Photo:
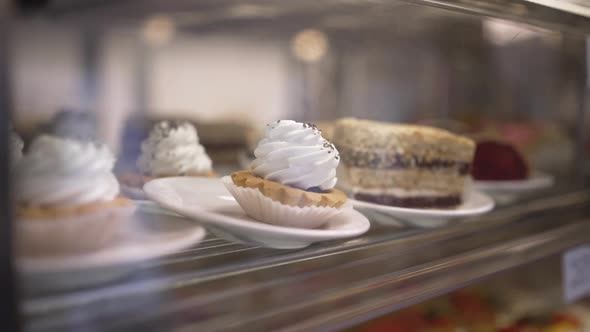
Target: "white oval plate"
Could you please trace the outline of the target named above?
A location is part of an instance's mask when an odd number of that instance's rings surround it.
[[[528,179],[522,180],[500,181],[473,181],[473,187],[479,190],[487,192],[518,193],[537,190],[551,187],[554,183],[554,179],[552,175],[537,171],[534,171]]]
[[[125,196],[135,200],[143,200],[147,199],[147,197],[143,190],[144,189],[128,186],[124,184],[120,184],[121,193]]]
[[[17,261],[17,265],[25,280],[25,286],[34,290],[58,289],[84,287],[121,277],[133,271],[133,265],[139,262],[152,259],[179,251],[197,244],[203,239],[206,233],[204,228],[187,219],[177,217],[160,215],[154,216],[136,212],[134,221],[129,229],[123,233],[107,248],[88,253],[67,256],[45,257],[20,257]],[[138,210],[142,210],[141,205]]]
[[[494,208],[494,200],[486,194],[473,190],[466,192],[463,198],[463,203],[457,207],[450,209],[429,209],[407,208],[390,206],[351,199],[353,206],[362,209],[368,209],[397,218],[397,220],[392,220],[392,225],[399,225],[400,221],[404,224],[409,224],[419,227],[435,227],[443,225],[450,219],[478,215],[488,212]]]
[[[321,229],[304,229],[276,226],[259,222],[247,216],[219,179],[184,177],[172,177],[152,180],[144,185],[144,190],[149,197],[167,209],[203,223],[213,233],[230,241],[280,249],[291,249],[305,247],[315,242],[353,237],[365,233],[370,227],[370,223],[367,218],[360,213],[352,209],[344,212],[333,218]]]

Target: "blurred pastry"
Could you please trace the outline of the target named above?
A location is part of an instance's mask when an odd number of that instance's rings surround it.
[[[14,166],[22,157],[23,153],[22,153],[24,145],[23,141],[17,133],[12,130],[10,133],[10,146],[11,166],[15,167]]]
[[[153,177],[182,176],[209,176],[212,172],[212,162],[204,148],[199,142],[199,138],[196,130],[194,126],[188,122],[184,121],[163,121],[156,124],[152,129],[148,138],[141,144],[141,154],[137,162],[138,168],[142,174]]]
[[[80,141],[90,141],[94,142],[98,141],[98,124],[96,116],[93,112],[87,112],[68,110],[62,110],[54,116],[46,131],[49,134],[55,136],[74,139]]]
[[[497,330],[500,332],[579,332],[586,331],[581,321],[575,316],[563,313],[552,313],[552,314],[522,317],[508,327]]]
[[[148,181],[155,178],[181,176],[213,176],[212,163],[204,148],[200,143],[195,127],[187,121],[162,121],[155,124],[148,137],[141,145],[141,153],[137,161],[137,172],[125,172],[119,176],[120,181],[127,186],[140,189]]]
[[[224,184],[249,216],[263,222],[291,227],[314,228],[321,226],[331,217],[341,212],[347,200],[345,193],[333,188],[337,182],[336,171],[340,157],[335,147],[321,136],[321,132],[313,125],[287,120],[279,120],[267,126],[265,136],[259,143],[254,153],[256,158],[249,169],[233,173],[230,177],[223,177]]]
[[[342,174],[344,185],[356,199],[393,206],[424,208],[439,207],[452,207],[461,203],[463,191],[470,174],[470,168],[475,148],[474,142],[467,138],[453,134],[445,130],[422,126],[405,125],[346,118],[338,121],[334,133],[334,141],[342,156]]]
[[[529,168],[525,159],[521,153],[511,144],[493,140],[485,140],[477,143],[472,170],[472,175],[475,180],[523,180],[527,178],[529,174]]]
[[[18,239],[17,246],[20,253],[30,255],[43,255],[66,254],[97,249],[108,245],[124,227],[134,209],[133,203],[129,200],[119,196],[119,185],[112,172],[114,157],[106,145],[44,135],[33,142],[28,152],[18,163],[15,169],[15,194],[17,222],[16,227]]]

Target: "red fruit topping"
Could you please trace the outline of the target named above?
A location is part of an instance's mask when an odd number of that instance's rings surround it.
[[[494,141],[483,141],[477,143],[475,155],[472,168],[472,175],[475,180],[519,180],[526,179],[528,175],[528,167],[526,161],[522,156],[512,145]]]

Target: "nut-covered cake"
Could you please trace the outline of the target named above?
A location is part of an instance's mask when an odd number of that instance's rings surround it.
[[[422,126],[395,124],[350,118],[345,118],[337,122],[334,134],[334,142],[340,152],[342,169],[341,179],[345,182],[356,199],[387,205],[406,207],[451,207],[461,204],[462,194],[469,175],[475,148],[474,142],[467,138],[453,134],[445,130]]]

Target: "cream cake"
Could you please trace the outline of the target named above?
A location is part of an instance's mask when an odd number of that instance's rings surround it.
[[[396,124],[348,118],[337,121],[334,136],[334,142],[340,152],[342,162],[341,177],[356,199],[387,205],[406,207],[452,207],[461,203],[463,190],[469,175],[475,148],[474,142],[467,138],[453,134],[445,130],[423,126]]]

